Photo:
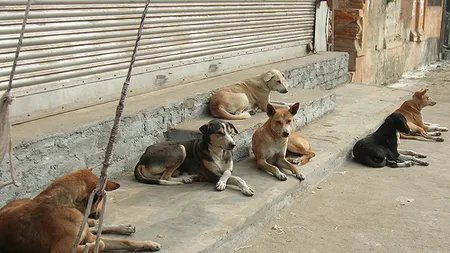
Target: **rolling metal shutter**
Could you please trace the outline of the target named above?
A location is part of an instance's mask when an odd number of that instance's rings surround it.
[[[143,75],[131,84],[136,93],[144,92],[166,85],[172,85],[188,80],[180,75],[190,75],[192,79],[215,75],[258,64],[277,61],[287,58],[297,57],[305,54],[305,45],[313,40],[314,18],[315,9],[314,0],[282,1],[184,1],[151,1],[136,61],[134,75]],[[13,113],[20,120],[36,117],[92,104],[117,98],[122,80],[128,66],[145,0],[34,0],[32,4],[13,85],[16,95],[24,101]],[[0,91],[6,88],[27,0],[0,0]],[[52,100],[47,103],[36,97],[27,101],[26,96],[52,92]],[[178,68],[179,75],[168,76],[174,68]],[[77,91],[69,89],[78,86],[87,86]],[[122,79],[114,84],[109,81],[116,79]],[[182,71],[179,67],[192,66]]]

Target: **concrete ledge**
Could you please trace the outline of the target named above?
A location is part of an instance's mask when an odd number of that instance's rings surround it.
[[[300,102],[300,108],[294,119],[294,128],[297,129],[334,110],[335,106],[335,96],[333,92],[318,90],[307,90],[300,88],[291,88],[288,94],[274,94],[271,96],[273,100],[295,103],[293,102]],[[265,112],[260,112],[246,120],[230,120],[235,126],[239,132],[235,138],[237,146],[233,153],[234,160],[238,161],[248,156],[251,145],[251,139],[254,131],[266,121],[268,117]],[[198,130],[200,126],[214,118],[205,116],[197,119],[186,121],[173,127],[166,132],[166,136],[168,140],[187,140],[195,138],[201,138],[201,134]]]
[[[340,81],[339,74],[346,75],[348,57],[346,53],[329,52],[280,62],[244,70],[229,74],[176,87],[172,87],[140,95],[127,98],[123,121],[120,127],[120,133],[114,150],[113,163],[109,171],[112,177],[123,171],[131,171],[142,152],[147,146],[164,140],[164,133],[168,128],[185,120],[199,117],[207,113],[207,105],[209,97],[212,91],[218,88],[230,85],[249,76],[258,75],[268,69],[275,68],[288,72],[288,86],[297,88],[303,84],[302,80],[295,74],[295,70],[305,68],[314,73],[309,76],[308,82],[323,83],[317,79],[323,78],[325,84]],[[103,159],[117,102],[111,102],[33,121],[13,126],[12,131],[14,146],[14,160],[22,186],[18,188],[11,186],[0,190],[0,205],[17,198],[32,196],[41,190],[55,178],[80,168],[99,168]],[[8,164],[5,160],[0,167],[0,182],[9,181]],[[337,72],[332,79],[323,77]]]
[[[411,93],[403,90],[355,84],[347,84],[336,89],[336,108],[334,113],[326,116],[303,128],[301,132],[310,142],[317,156],[302,168],[307,177],[305,181],[300,183],[295,177],[289,176],[287,181],[282,182],[257,169],[253,157],[236,164],[234,173],[242,177],[255,191],[255,197],[245,197],[237,189],[229,187],[223,192],[214,191],[214,184],[200,183],[171,187],[137,184],[130,172],[119,179],[122,188],[110,194],[106,216],[106,223],[129,223],[137,225],[137,232],[132,238],[142,240],[148,239],[157,241],[162,244],[163,251],[167,253],[183,252],[188,253],[233,252],[236,247],[258,232],[267,219],[292,202],[295,198],[311,191],[315,185],[329,175],[350,156],[351,149],[356,140],[375,130],[388,114],[398,107]]]

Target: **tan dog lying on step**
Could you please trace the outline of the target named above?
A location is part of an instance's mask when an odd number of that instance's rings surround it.
[[[428,123],[423,121],[423,117],[420,111],[426,106],[434,106],[437,102],[432,99],[427,93],[428,89],[424,89],[415,92],[411,100],[406,101],[395,111],[403,115],[407,120],[408,127],[410,128],[410,134],[408,135],[401,132],[400,137],[405,139],[426,140],[430,140],[440,142],[444,141],[444,139],[440,137],[432,137],[435,136],[440,136],[442,131],[448,131],[448,128],[444,127],[441,127],[437,124]],[[420,135],[426,139],[416,137]]]
[[[278,70],[273,69],[259,76],[247,79],[232,86],[220,89],[211,96],[209,106],[211,114],[215,117],[231,120],[238,120],[250,118],[259,109],[265,111],[269,102],[276,105],[278,107],[288,108],[288,104],[282,102],[270,101],[270,91],[276,91],[283,94],[288,92],[286,87],[284,74]]]
[[[0,210],[0,252],[5,253],[71,253],[76,240],[90,194],[95,188],[99,178],[89,170],[80,170],[57,179],[34,199],[21,199],[10,202]],[[99,251],[121,250],[134,251],[156,251],[160,249],[160,244],[150,241],[141,242],[121,239],[110,239],[101,237]],[[87,242],[91,243],[88,253],[93,253],[96,238],[86,225],[85,225],[81,243],[75,252],[83,253]],[[102,201],[101,197],[95,196],[91,211],[96,216],[101,211]],[[106,191],[113,191],[121,186],[109,180],[106,185]],[[91,220],[90,225],[96,225]]]
[[[281,172],[279,168],[290,170],[298,179],[302,180],[306,177],[300,171],[299,167],[286,160],[286,153],[288,145],[288,138],[291,134],[292,130],[293,117],[297,112],[299,108],[299,103],[296,103],[288,109],[275,109],[270,103],[267,107],[267,114],[269,118],[264,125],[256,130],[252,137],[252,149],[256,159],[258,167],[270,173],[280,180],[284,181],[288,179],[285,174]]]

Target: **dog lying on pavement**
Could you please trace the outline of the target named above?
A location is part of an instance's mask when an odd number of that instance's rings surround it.
[[[405,139],[426,140],[430,140],[438,142],[444,141],[444,139],[440,137],[432,137],[435,136],[440,136],[442,131],[448,131],[448,128],[444,127],[441,127],[437,124],[428,123],[423,121],[423,117],[421,111],[425,106],[434,106],[437,102],[432,99],[427,93],[428,89],[424,89],[415,92],[411,100],[406,101],[395,111],[405,116],[408,125],[411,131],[409,135],[402,133],[400,136]],[[418,135],[423,137],[426,139],[419,138]]]
[[[254,191],[246,183],[243,179],[237,176],[231,175],[233,167],[232,151],[236,145],[231,136],[233,132],[238,133],[233,124],[220,120],[211,120],[210,122],[200,127],[199,129],[203,135],[202,139],[198,139],[180,142],[168,142],[156,144],[149,146],[141,157],[135,168],[134,175],[139,182],[153,184],[172,185],[190,183],[194,181],[201,181],[205,180],[216,183],[216,189],[222,192],[226,187],[227,183],[238,186],[243,194],[247,196],[254,196]],[[178,175],[188,173],[188,176]]]
[[[410,167],[416,163],[421,165],[428,166],[428,162],[417,159],[414,157],[422,158],[426,158],[426,155],[411,151],[406,151],[398,150],[399,140],[398,132],[408,134],[410,130],[407,124],[406,118],[400,113],[393,113],[387,117],[382,125],[375,132],[356,142],[353,148],[353,154],[356,161],[364,165],[378,168],[387,165],[391,167]]]
[[[286,153],[288,145],[288,138],[291,134],[292,130],[293,117],[297,112],[299,108],[299,103],[296,103],[287,109],[275,109],[270,103],[267,107],[267,114],[270,118],[261,127],[256,130],[252,137],[252,150],[255,156],[258,167],[270,173],[280,180],[284,181],[288,179],[285,174],[281,172],[279,168],[290,170],[298,179],[303,180],[306,178],[300,171],[299,167],[286,160]]]
[[[89,170],[79,170],[57,179],[48,187],[33,199],[21,199],[10,202],[0,210],[0,252],[5,253],[67,253],[71,252],[79,231],[90,194],[95,188],[99,178]],[[138,241],[118,239],[110,239],[101,237],[99,251],[119,250],[136,251],[156,251],[161,248],[158,243],[150,241]],[[93,252],[96,238],[90,230],[85,226],[81,242],[77,249],[77,253],[85,252],[85,246],[87,242],[91,243],[88,252]],[[91,211],[95,216],[101,211],[102,201],[101,197],[95,196]],[[105,188],[108,192],[117,189],[120,185],[109,180]],[[126,225],[124,234],[130,234],[135,229]],[[91,220],[89,224],[94,226],[95,222]],[[122,231],[114,231],[115,234]],[[112,227],[107,227],[108,231]]]
[[[257,77],[247,79],[232,86],[220,89],[211,96],[209,106],[211,114],[215,117],[231,120],[238,120],[250,118],[259,109],[265,111],[269,103],[271,103],[281,108],[281,107],[288,108],[288,104],[276,101],[270,101],[270,91],[276,91],[283,94],[288,92],[288,91],[285,85],[285,77],[283,73],[275,69],[273,69]]]

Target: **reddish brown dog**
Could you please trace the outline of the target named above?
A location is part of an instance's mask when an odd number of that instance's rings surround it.
[[[279,170],[282,169],[290,170],[298,179],[302,180],[306,177],[300,171],[299,167],[290,162],[286,158],[286,153],[289,148],[290,152],[300,155],[303,155],[297,163],[304,164],[308,162],[315,154],[311,150],[309,143],[299,134],[293,132],[291,129],[293,121],[293,117],[297,112],[299,108],[299,103],[296,103],[288,109],[275,109],[270,103],[267,107],[267,114],[269,118],[262,127],[256,130],[252,137],[252,149],[257,161],[258,167],[270,173],[280,180],[287,180],[286,175]]]
[[[71,253],[75,242],[84,214],[90,194],[95,188],[99,178],[89,170],[80,170],[57,179],[34,199],[21,199],[10,202],[0,210],[0,252],[5,253]],[[160,249],[160,244],[150,241],[140,242],[136,241],[119,239],[110,239],[101,237],[99,251],[117,250],[138,251],[156,251]],[[83,232],[81,241],[76,253],[84,253],[86,243],[91,243],[88,252],[94,252],[95,236],[86,224]],[[95,197],[90,214],[98,215],[102,201],[101,197]],[[113,191],[121,186],[109,180],[106,185],[106,191]]]
[[[411,131],[409,135],[402,133],[401,132],[400,137],[405,139],[426,140],[430,140],[440,142],[444,141],[444,139],[440,137],[433,137],[436,136],[440,136],[442,131],[448,131],[448,128],[439,126],[438,124],[434,124],[426,122],[424,122],[423,117],[421,111],[425,106],[434,106],[437,102],[432,99],[427,93],[428,89],[424,89],[415,92],[411,100],[406,101],[395,111],[403,115],[407,120],[407,124]],[[426,139],[419,138],[418,136],[424,137]]]

